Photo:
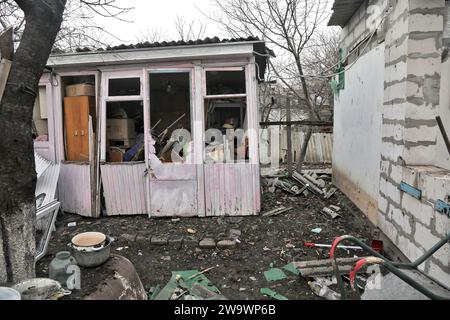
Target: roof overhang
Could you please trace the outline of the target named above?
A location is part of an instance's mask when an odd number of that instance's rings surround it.
[[[103,66],[110,65],[148,63],[157,62],[186,60],[203,59],[238,58],[254,56],[255,48],[264,46],[264,41],[224,43],[183,46],[163,47],[102,51],[98,51],[62,54],[51,55],[47,63],[48,66],[54,68],[63,68],[75,66]]]
[[[338,26],[345,27],[357,11],[366,0],[335,0],[332,10],[334,11],[329,21],[328,26]]]

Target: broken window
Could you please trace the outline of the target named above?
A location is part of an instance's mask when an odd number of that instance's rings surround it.
[[[39,86],[38,94],[35,100],[35,103],[33,111],[33,137],[36,142],[48,141],[48,122],[47,105],[47,101],[46,86]]]
[[[119,102],[108,102],[106,109],[107,113],[106,128],[106,146],[107,150],[106,157],[106,162],[133,162],[145,160],[144,114],[143,101],[121,101]]]
[[[244,69],[236,68],[240,71],[235,70],[229,71],[206,71],[206,85],[205,110],[206,148],[205,161],[208,163],[224,163],[244,162],[249,159],[248,146],[248,140],[246,133],[248,128],[247,121],[247,105],[245,73]]]
[[[168,73],[151,73],[149,77],[150,79],[150,114],[152,138],[155,142],[155,155],[164,163],[181,163],[190,162],[193,148],[191,136],[191,81],[189,72],[170,72]]]

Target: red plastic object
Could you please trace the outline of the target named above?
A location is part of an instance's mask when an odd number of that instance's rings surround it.
[[[383,250],[383,242],[379,240],[373,240],[371,246],[374,251],[380,254],[382,254]]]

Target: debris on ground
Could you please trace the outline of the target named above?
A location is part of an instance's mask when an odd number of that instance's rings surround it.
[[[272,268],[264,272],[264,276],[267,282],[273,282],[283,280],[287,278],[286,274],[280,269],[278,268]]]
[[[274,291],[269,288],[262,288],[261,290],[260,288],[260,293],[264,295],[274,299],[277,300],[289,300],[289,299],[282,295]]]
[[[158,294],[152,293],[152,294],[150,299],[155,300],[227,300],[220,292],[218,288],[214,286],[204,274],[213,269],[210,268],[203,271],[193,270],[172,272],[172,277],[164,288]]]
[[[321,212],[329,216],[333,219],[336,219],[342,217],[338,212],[330,208],[332,206],[323,208]]]
[[[174,270],[204,269],[218,264],[222,266],[207,275],[211,282],[219,288],[222,296],[238,300],[253,299],[274,299],[260,293],[260,288],[266,287],[287,298],[299,300],[317,300],[321,298],[312,293],[306,281],[299,277],[299,272],[292,264],[297,261],[306,261],[329,258],[329,247],[305,247],[303,242],[307,242],[330,244],[338,235],[353,234],[360,239],[373,239],[373,227],[363,213],[339,190],[332,199],[327,200],[308,189],[298,197],[278,187],[274,193],[268,192],[268,183],[263,183],[262,206],[261,211],[266,213],[282,207],[292,209],[281,214],[270,217],[257,216],[239,217],[222,216],[218,217],[198,218],[150,219],[146,216],[129,216],[107,217],[97,220],[81,217],[67,213],[60,214],[56,222],[56,231],[49,244],[49,254],[36,264],[36,268],[38,277],[48,277],[48,265],[55,254],[65,248],[72,237],[80,232],[99,231],[116,239],[112,244],[111,251],[116,252],[116,248],[123,248],[121,254],[132,262],[136,269],[147,293],[152,297],[156,284],[164,285],[168,283]],[[84,299],[107,275],[102,268],[85,271],[81,275],[82,289],[62,299]],[[325,168],[310,169],[306,166],[303,172],[319,180],[325,181],[327,190],[331,187],[331,169]],[[263,275],[268,268],[278,267],[285,273],[286,279],[268,283]],[[342,219],[332,219],[321,212],[326,206],[342,215]],[[288,176],[286,171],[281,171],[279,181],[288,181],[302,189],[303,185]],[[181,287],[177,292],[179,299],[191,300],[197,298]],[[230,240],[220,245],[234,245],[227,248],[218,248],[217,243],[224,240]],[[312,234],[311,229],[320,227],[323,231],[319,234]],[[203,239],[211,239],[209,248],[204,247]],[[69,222],[76,222],[76,227],[66,228]],[[350,250],[348,257],[361,252]],[[342,249],[339,253],[347,257],[347,251]],[[339,211],[330,205],[340,207]],[[170,260],[161,258],[171,256]]]
[[[293,262],[293,266],[298,270],[301,276],[305,277],[321,277],[332,276],[334,273],[332,265],[332,261],[329,259],[325,259],[321,260],[314,260],[298,262]],[[358,257],[356,258],[340,258],[336,260],[341,274],[346,275],[350,274],[354,267],[357,262],[363,258]],[[361,269],[360,273],[364,272],[365,269]]]
[[[307,282],[310,287],[313,293],[320,297],[322,297],[328,300],[341,300],[341,295],[333,290],[329,288],[329,287],[326,282],[322,279],[317,279],[314,281]]]
[[[314,228],[316,229],[312,229],[311,232],[316,234],[320,234],[322,232],[322,228]]]
[[[270,217],[277,216],[281,214],[289,211],[293,209],[292,207],[288,208],[284,207],[280,207],[280,208],[275,209],[267,212],[262,215],[264,217]]]

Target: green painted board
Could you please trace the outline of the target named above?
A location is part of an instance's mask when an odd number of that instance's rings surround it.
[[[296,275],[300,275],[300,271],[296,268],[295,267],[293,263],[289,263],[291,264],[288,264],[281,269],[283,269],[287,271]]]
[[[289,300],[289,299],[282,295],[268,288],[262,288],[261,290],[260,288],[260,293],[267,296],[277,300]]]
[[[178,287],[188,290],[191,288],[194,283],[198,283],[209,290],[218,294],[220,294],[219,289],[210,283],[209,279],[203,274],[199,275],[192,279],[188,279],[200,272],[197,270],[189,270],[187,271],[178,271],[172,272],[172,276],[167,284],[153,300],[170,300],[173,294]],[[181,276],[184,281],[177,282],[177,276]]]
[[[266,271],[265,270],[264,275],[265,279],[269,282],[272,282],[282,280],[287,278],[286,274],[280,269],[278,268],[273,268]]]

